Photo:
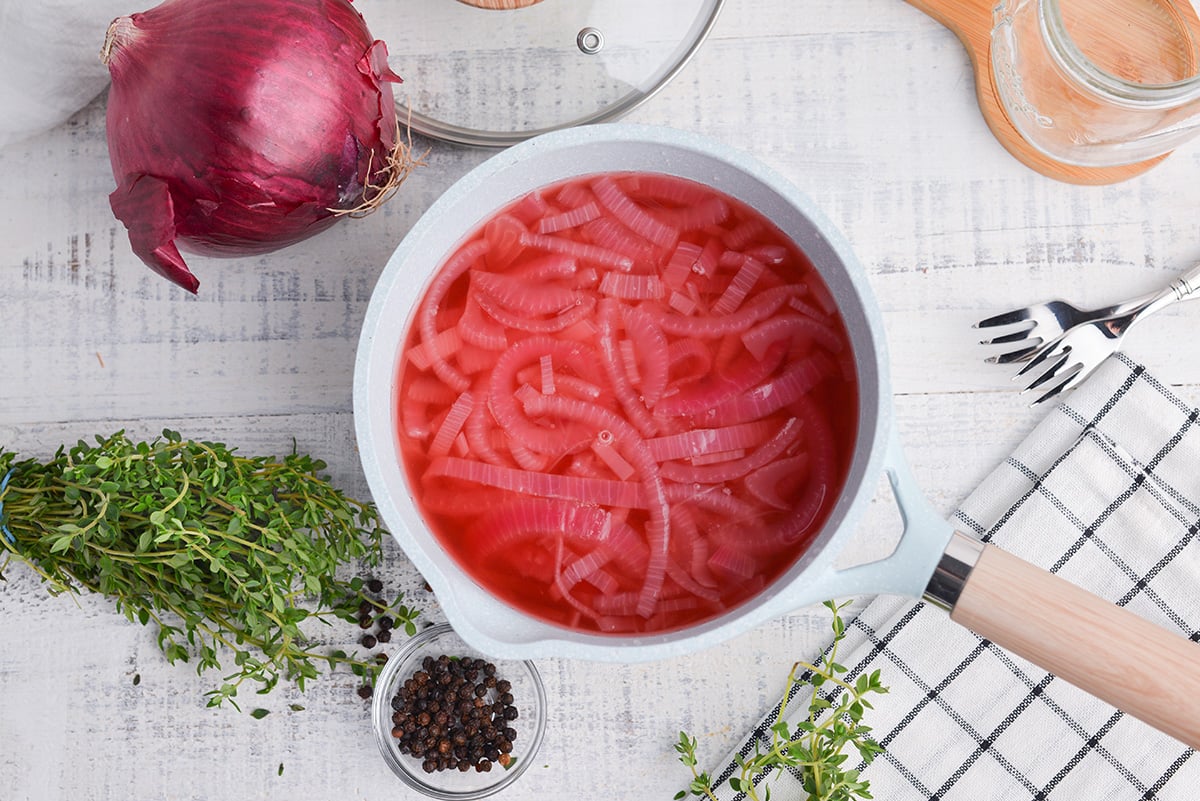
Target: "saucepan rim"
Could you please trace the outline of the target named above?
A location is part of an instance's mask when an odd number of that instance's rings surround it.
[[[625,662],[665,658],[706,648],[801,607],[821,601],[836,585],[836,560],[868,506],[881,475],[895,453],[890,383],[882,319],[864,272],[848,242],[811,199],[778,172],[740,150],[682,130],[612,122],[544,134],[496,154],[457,181],[431,205],[397,247],[380,276],[365,317],[356,360],[353,395],[357,439],[364,472],[381,515],[396,541],[429,583],[459,635],[479,651],[501,658],[556,656]],[[846,322],[854,351],[859,383],[858,441],[845,487],[823,529],[799,560],[766,590],[718,618],[683,629],[646,635],[603,635],[568,630],[523,614],[482,590],[436,542],[420,518],[396,451],[394,386],[400,350],[412,314],[434,272],[454,246],[488,216],[526,192],[573,176],[623,170],[659,171],[705,182],[767,214],[812,260],[832,292]],[[919,595],[924,578],[917,576],[902,579],[901,590]]]

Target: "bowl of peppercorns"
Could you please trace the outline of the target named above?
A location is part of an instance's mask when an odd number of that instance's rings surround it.
[[[372,703],[372,715],[377,742],[387,765],[410,787],[437,799],[480,799],[510,786],[528,768],[542,741],[545,725],[545,691],[537,668],[529,661],[491,659],[467,645],[447,623],[426,628],[407,642],[402,650],[388,661],[377,682]]]

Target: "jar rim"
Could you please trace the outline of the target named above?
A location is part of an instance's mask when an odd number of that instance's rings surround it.
[[[1159,84],[1138,83],[1121,78],[1100,67],[1085,55],[1068,32],[1063,15],[1060,0],[1037,0],[1040,33],[1057,65],[1071,78],[1094,93],[1110,101],[1144,108],[1171,107],[1200,98],[1200,62],[1195,75],[1177,81]],[[1183,31],[1195,51],[1196,45],[1191,32],[1184,26]]]

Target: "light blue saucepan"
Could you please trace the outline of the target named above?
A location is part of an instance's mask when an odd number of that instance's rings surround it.
[[[929,505],[908,468],[896,437],[882,321],[863,271],[847,242],[808,198],[770,168],[736,150],[678,130],[609,123],[545,134],[498,153],[458,181],[420,218],[392,255],[372,296],[362,330],[355,371],[354,406],[359,452],[371,492],[393,536],[434,590],[455,630],[475,648],[500,658],[564,657],[625,662],[666,658],[712,646],[771,619],[824,600],[884,593],[926,599],[950,611],[953,619],[1194,746],[1200,743],[1200,648],[1024,562],[956,531]],[[604,635],[568,630],[525,615],[490,595],[474,582],[439,545],[417,509],[398,455],[396,383],[401,349],[420,298],[445,256],[487,217],[528,191],[577,176],[610,171],[661,171],[713,186],[765,214],[806,253],[831,289],[849,331],[856,360],[860,397],[858,440],[842,494],[813,544],[785,574],[749,601],[715,619],[682,630],[646,635]],[[896,551],[881,560],[842,569],[835,566],[871,500],[882,472],[890,479],[905,525]]]

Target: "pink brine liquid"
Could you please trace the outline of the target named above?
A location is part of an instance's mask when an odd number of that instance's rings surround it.
[[[752,597],[793,564],[819,530],[841,490],[856,435],[858,393],[849,338],[829,292],[805,256],[762,215],[722,193],[690,181],[660,174],[616,173],[588,176],[532,192],[495,215],[453,252],[432,279],[411,326],[397,392],[399,447],[418,504],[439,542],[482,587],[520,611],[572,629],[616,633],[666,631],[710,619]]]

